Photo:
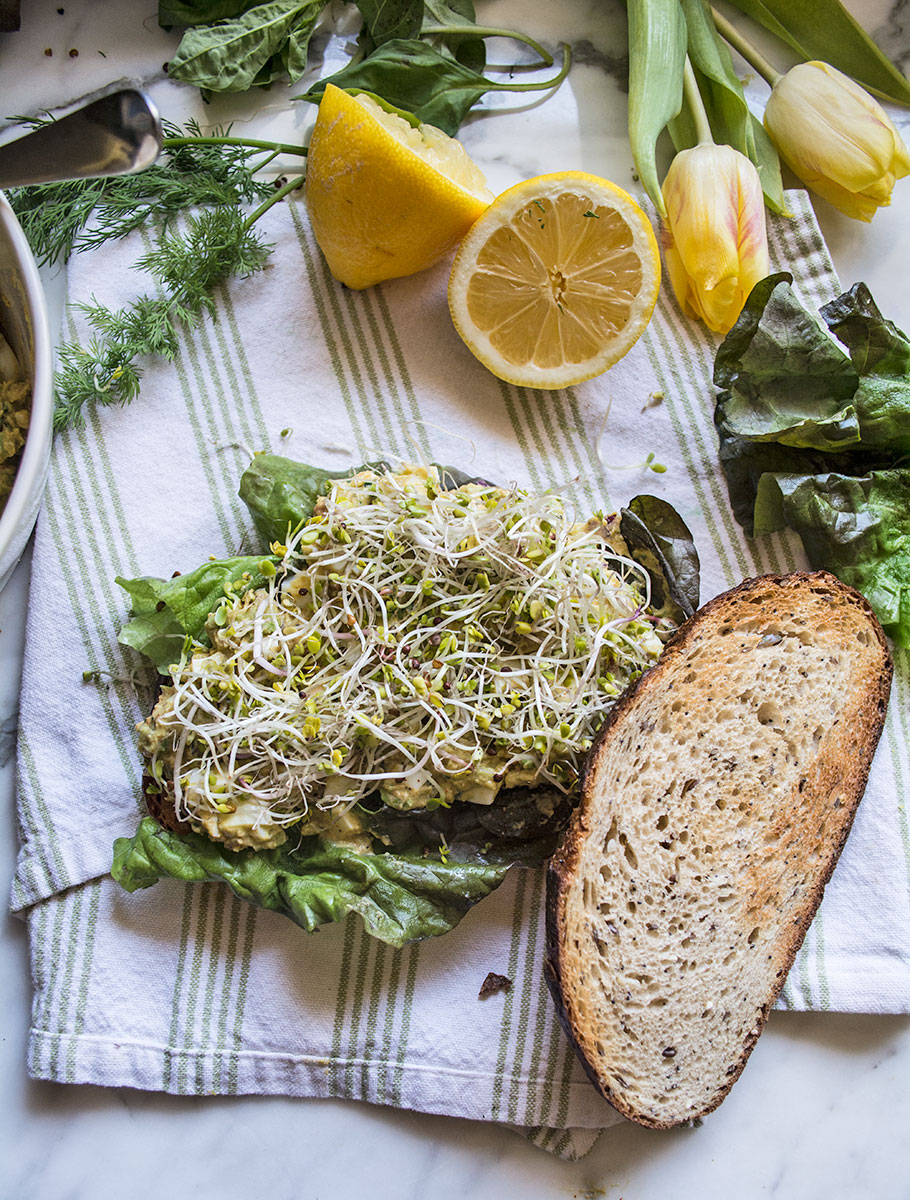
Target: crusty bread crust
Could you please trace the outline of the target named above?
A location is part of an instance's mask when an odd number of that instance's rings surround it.
[[[548,871],[546,976],[561,1022],[596,1088],[621,1114],[651,1128],[666,1129],[711,1112],[741,1073],[781,989],[849,833],[884,723],[892,675],[891,656],[881,627],[864,597],[824,571],[751,579],[708,603],[673,636],[658,663],[632,686],[612,711],[594,743],[584,774],[581,802]]]

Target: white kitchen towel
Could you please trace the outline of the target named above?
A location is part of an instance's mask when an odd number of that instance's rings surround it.
[[[269,269],[218,295],[217,318],[184,340],[175,364],[150,363],[132,407],[91,412],[86,429],[58,437],[34,554],[18,750],[21,851],[12,900],[28,919],[35,988],[28,1070],[36,1078],[192,1093],[264,1093],[345,1097],[532,1128],[535,1141],[564,1156],[581,1154],[616,1116],[588,1082],[559,1028],[543,978],[543,874],[518,869],[447,936],[396,951],[365,936],[356,918],[309,936],[280,915],[252,909],[221,886],[166,882],[128,896],[107,876],[114,837],[132,834],[138,817],[140,772],[134,729],[150,700],[128,680],[136,661],[115,640],[128,606],[114,576],[163,575],[257,547],[236,483],[251,451],[266,449],[331,467],[416,454],[534,489],[556,487],[584,512],[620,505],[643,490],[669,498],[687,520],[702,555],[703,600],[751,575],[806,566],[798,541],[782,534],[751,542],[734,522],[717,462],[711,377],[715,341],[682,315],[666,287],[647,333],[622,362],[598,379],[557,394],[524,390],[496,381],[462,346],[447,315],[445,266],[357,294],[333,282],[311,238],[302,204],[293,201],[269,212],[263,233],[276,245]],[[910,778],[909,655],[901,651],[889,717],[854,829],[781,997],[784,1008],[876,1012],[910,1012],[910,843],[903,801]],[[75,304],[91,298],[116,308],[149,285],[131,266],[148,244],[140,234],[72,260],[66,337],[87,336]],[[791,194],[795,220],[772,222],[772,264],[792,270],[806,299],[820,303],[840,289],[805,194]],[[477,992],[489,970],[509,977],[512,989],[480,1001]],[[668,469],[661,475],[638,466],[652,450]],[[109,672],[109,684],[82,682],[87,669]]]

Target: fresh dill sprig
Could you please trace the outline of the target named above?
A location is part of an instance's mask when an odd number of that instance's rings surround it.
[[[303,182],[299,176],[279,188],[255,174],[280,153],[305,155],[301,147],[230,136],[229,129],[216,129],[205,135],[193,120],[184,129],[165,123],[164,161],[137,175],[23,187],[10,192],[10,199],[40,265],[66,261],[69,256],[121,238],[142,227],[155,227],[156,246],[134,265],[156,281],[158,295],[144,294],[124,308],[114,311],[95,301],[80,306],[95,334],[86,346],[73,341],[59,346],[54,428],[82,427],[88,405],[125,405],[137,397],[142,371],[140,360],[152,355],[172,361],[177,356],[181,332],[194,328],[205,314],[215,315],[214,291],[231,277],[245,277],[262,269],[272,249],[251,228],[262,214]],[[180,232],[174,228],[178,216],[194,209]],[[241,206],[259,205],[246,217]]]
[[[272,247],[260,239],[237,207],[220,205],[189,216],[183,233],[163,232],[155,248],[136,263],[137,268],[147,271],[159,285],[160,296],[142,295],[125,308],[113,311],[96,302],[79,306],[97,335],[86,347],[72,341],[58,348],[57,390],[54,417],[54,428],[82,427],[87,404],[125,405],[137,397],[142,371],[136,360],[152,355],[172,361],[178,353],[180,332],[194,328],[205,314],[215,315],[214,290],[232,276],[245,277],[264,268]]]
[[[74,252],[80,252],[123,237],[150,222],[168,227],[179,213],[193,207],[248,204],[265,199],[274,191],[270,181],[254,178],[264,147],[272,148],[271,143],[236,144],[244,140],[229,138],[229,130],[217,129],[204,136],[197,122],[191,120],[184,129],[165,121],[165,161],[134,175],[36,185],[13,189],[8,196],[40,265],[64,261]]]

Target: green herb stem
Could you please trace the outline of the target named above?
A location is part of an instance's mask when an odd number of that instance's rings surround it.
[[[254,174],[263,170],[281,154],[281,149],[276,149],[267,155],[262,161],[255,164],[250,163],[250,169]]]
[[[772,88],[782,76],[772,65],[722,14],[712,7],[711,12],[715,27],[721,35],[762,77]]]
[[[521,92],[551,90],[556,88],[565,80],[571,66],[571,47],[566,43],[562,43],[563,63],[557,75],[548,80],[532,83],[503,83],[486,80],[489,90]]]
[[[684,66],[683,87],[685,99],[689,106],[693,119],[699,144],[713,144],[714,140],[706,111],[690,59],[687,54]]]
[[[166,137],[161,144],[164,149],[174,149],[187,146],[196,147],[201,145],[222,146],[232,146],[253,149],[258,149],[301,156],[307,156],[307,148],[297,145],[268,141],[227,136],[201,136],[197,137]]]
[[[279,188],[244,221],[244,229],[248,230],[266,212],[274,205],[282,200],[285,196],[301,187],[305,180],[305,176],[297,176]]]
[[[552,66],[554,62],[553,56],[539,43],[532,38],[516,31],[493,27],[470,25],[440,25],[436,26],[424,26],[421,31],[421,36],[439,36],[443,37],[463,35],[482,38],[497,37],[507,38],[527,45],[539,55],[544,65],[548,67]],[[537,64],[520,64],[529,67]]]

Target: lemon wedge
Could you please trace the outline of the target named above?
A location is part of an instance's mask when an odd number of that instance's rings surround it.
[[[449,306],[456,329],[471,352],[498,377],[513,384],[543,389],[565,388],[602,373],[624,356],[643,332],[656,304],[661,272],[658,246],[649,219],[632,197],[609,181],[580,172],[564,172],[535,178],[511,188],[496,199],[472,227],[456,255],[448,285]]]
[[[363,289],[383,280],[415,274],[449,254],[493,198],[484,177],[460,143],[432,125],[413,126],[401,116],[387,111],[368,94],[351,95],[331,84],[325,88],[308,149],[306,189],[307,206],[314,235],[334,277],[351,288]]]

